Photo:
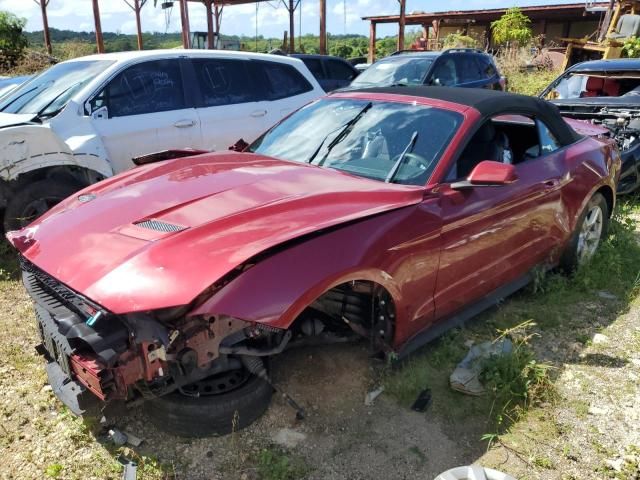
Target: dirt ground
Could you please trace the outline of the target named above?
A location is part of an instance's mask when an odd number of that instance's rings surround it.
[[[369,357],[365,345],[341,345],[293,350],[279,357],[273,364],[274,381],[307,409],[307,418],[298,422],[291,408],[276,395],[266,415],[249,428],[224,437],[190,440],[173,437],[151,426],[141,408],[108,420],[108,426],[131,432],[145,440],[139,447],[116,447],[105,438],[105,426],[71,416],[52,395],[41,360],[35,353],[36,333],[30,302],[16,277],[0,270],[0,368],[0,479],[120,479],[123,471],[117,460],[120,454],[139,462],[138,479],[230,480],[361,479],[431,479],[448,468],[475,463],[501,470],[519,479],[570,480],[617,478],[623,480],[640,480],[640,298],[601,291],[576,304],[563,321],[539,329],[533,344],[538,360],[552,364],[557,398],[534,408],[508,427],[490,448],[482,436],[490,432],[491,402],[450,391],[447,377],[470,343],[491,338],[497,324],[506,317],[528,316],[533,306],[544,317],[544,301],[529,305],[532,293],[524,293],[508,300],[454,336],[428,345],[407,368],[420,369],[426,356],[431,374],[414,380],[416,389],[431,388],[434,402],[425,413],[414,412],[388,388],[370,407],[363,404],[366,393],[399,373]]]

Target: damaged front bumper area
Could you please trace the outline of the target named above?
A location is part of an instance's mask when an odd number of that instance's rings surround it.
[[[256,327],[244,321],[225,317],[186,316],[187,307],[156,312],[115,315],[70,289],[25,259],[21,258],[23,282],[33,300],[41,343],[35,349],[47,359],[46,369],[53,392],[74,413],[79,415],[113,401],[135,402],[164,395],[180,388],[216,374],[243,368],[242,354],[227,354],[230,348],[225,345],[248,337],[244,332],[253,332]]]

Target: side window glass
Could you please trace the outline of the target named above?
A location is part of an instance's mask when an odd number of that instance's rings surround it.
[[[555,136],[548,128],[544,123],[539,120],[536,120],[536,124],[538,131],[540,146],[540,155],[545,155],[553,152],[559,149],[561,145],[560,145]]]
[[[487,79],[495,77],[497,74],[496,68],[490,58],[482,57],[478,60],[480,60],[482,72]]]
[[[185,105],[184,91],[182,82],[179,60],[158,60],[131,66],[116,76],[109,84],[104,91],[95,98],[96,106],[106,104],[110,117],[128,116],[183,109]]]
[[[454,57],[458,79],[459,83],[466,83],[478,81],[484,78],[479,69],[474,57],[469,55],[458,55]]]
[[[192,61],[201,93],[201,107],[209,107],[252,102],[257,100],[255,90],[252,85],[251,78],[248,74],[245,60],[195,59]]]
[[[446,58],[446,59],[439,61],[432,74],[431,84],[443,86],[453,86],[459,83],[453,58]]]
[[[339,61],[335,60],[328,60],[326,64],[328,68],[329,76],[331,79],[338,80],[352,80],[355,76],[353,70],[347,65]]]
[[[323,71],[321,61],[315,58],[308,58],[303,60],[303,61],[312,74],[316,79],[324,79],[325,75]]]
[[[313,90],[312,86],[300,72],[295,67],[285,64],[273,62],[261,62],[262,66],[268,85],[268,100],[276,100],[294,96]]]

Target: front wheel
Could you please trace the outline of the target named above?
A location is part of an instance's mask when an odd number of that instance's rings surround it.
[[[51,179],[45,179],[26,184],[9,199],[4,216],[4,226],[5,232],[22,228],[26,226],[58,203],[74,193],[82,189],[82,186],[71,181]]]
[[[592,197],[578,220],[571,240],[565,252],[561,261],[562,268],[567,272],[571,272],[580,266],[588,262],[595,254],[598,248],[607,235],[609,223],[609,207],[603,195],[599,193],[595,193]]]

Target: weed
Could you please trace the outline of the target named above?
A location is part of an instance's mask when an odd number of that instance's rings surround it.
[[[551,460],[547,457],[539,456],[537,456],[533,458],[533,464],[539,467],[547,469],[552,469],[555,467],[554,466]]]
[[[57,464],[52,464],[46,467],[45,474],[49,477],[54,478],[58,478],[61,476],[64,466],[60,464],[55,463]]]
[[[296,458],[290,458],[286,453],[279,449],[274,448],[264,449],[258,454],[257,470],[260,480],[296,480],[304,477],[309,472],[309,468],[302,459]]]
[[[426,455],[418,446],[414,445],[407,450],[411,453],[416,456],[419,461],[421,465],[425,464],[428,460]]]

